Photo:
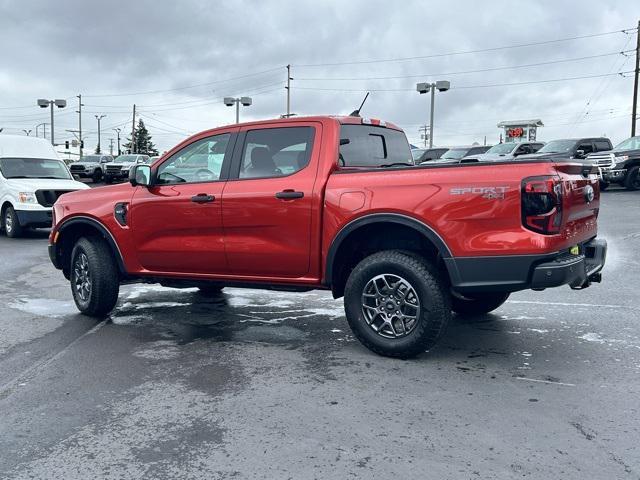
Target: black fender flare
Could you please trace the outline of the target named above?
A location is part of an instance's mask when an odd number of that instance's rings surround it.
[[[88,225],[99,231],[101,235],[105,240],[109,246],[113,254],[116,261],[119,272],[124,276],[127,276],[127,274],[121,252],[113,236],[106,226],[94,218],[83,216],[76,216],[62,222],[57,231],[61,238],[65,230],[74,225],[82,224],[83,225]],[[59,254],[57,246],[58,242],[53,245],[53,251],[51,255],[52,261],[59,258]]]
[[[439,234],[429,226],[422,222],[412,217],[405,215],[393,213],[377,213],[360,217],[350,222],[343,227],[334,238],[328,251],[325,267],[325,273],[324,282],[327,286],[331,286],[333,279],[333,266],[336,255],[345,239],[354,231],[363,226],[374,223],[393,223],[406,226],[414,229],[423,235],[434,244],[438,252],[443,259],[448,259],[453,257],[449,248]]]

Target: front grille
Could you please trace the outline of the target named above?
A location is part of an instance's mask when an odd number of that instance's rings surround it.
[[[600,154],[590,155],[588,158],[591,160],[593,160],[595,165],[601,168],[609,168],[612,166],[615,156],[611,152],[606,154]]]
[[[86,168],[82,165],[73,165],[73,163],[70,167],[71,172],[83,172],[85,169]]]
[[[120,174],[121,172],[122,167],[120,166],[107,166],[106,171],[107,173],[114,174]]]
[[[41,205],[45,207],[51,207],[57,200],[60,196],[74,190],[37,190],[35,193],[37,201]]]

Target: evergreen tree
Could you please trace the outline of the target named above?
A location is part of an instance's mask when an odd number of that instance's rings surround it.
[[[127,151],[153,156],[158,155],[158,151],[152,141],[151,136],[146,127],[142,119],[139,119],[138,124],[135,129],[135,149],[132,151],[132,144],[130,136],[127,138],[127,142],[123,144],[123,148]]]

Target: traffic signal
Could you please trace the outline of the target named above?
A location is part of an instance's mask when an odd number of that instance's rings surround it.
[[[84,142],[82,139],[80,142],[80,148],[84,149]]]
[[[67,139],[65,142],[65,149],[67,149],[68,151],[69,147],[69,142]]]

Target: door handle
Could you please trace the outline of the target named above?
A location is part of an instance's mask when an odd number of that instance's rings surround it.
[[[291,189],[287,189],[287,190],[282,191],[275,194],[275,197],[279,199],[287,200],[303,198],[304,197],[304,193],[303,192],[295,191]]]
[[[214,201],[216,196],[204,194],[199,194],[191,197],[191,201],[195,203],[209,203]]]

